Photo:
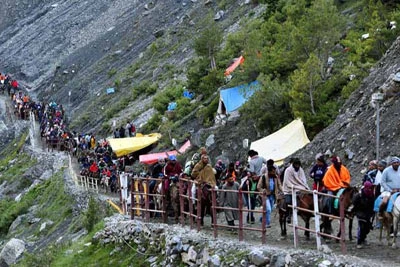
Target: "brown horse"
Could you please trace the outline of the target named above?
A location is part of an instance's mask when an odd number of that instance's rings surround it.
[[[349,230],[349,240],[352,240],[352,227],[354,214],[348,210],[351,210],[352,202],[354,196],[359,190],[355,187],[349,187],[345,188],[341,195],[342,202],[338,202],[340,203],[338,208],[334,208],[334,201],[324,201],[326,198],[333,199],[332,197],[328,197],[322,198],[322,202],[325,202],[326,204],[322,206],[322,212],[328,214],[336,216],[340,216],[340,205],[343,204],[344,212],[345,212],[345,216],[349,221],[348,232]],[[333,230],[332,229],[331,219],[326,216],[322,216],[322,220],[321,229],[327,234],[331,234]],[[337,237],[341,237],[341,231],[339,230]]]
[[[277,204],[279,211],[279,219],[281,230],[281,236],[287,236],[286,224],[287,220],[289,214],[288,209],[292,209],[287,206],[284,199],[280,199]],[[313,197],[312,193],[304,192],[306,193],[301,193],[297,194],[297,207],[304,209],[311,210],[309,211],[314,211]],[[299,210],[298,215],[302,218],[305,223],[305,228],[310,228],[310,218],[314,216],[313,213]],[[306,230],[304,234],[307,240],[311,239],[310,238],[310,232]]]

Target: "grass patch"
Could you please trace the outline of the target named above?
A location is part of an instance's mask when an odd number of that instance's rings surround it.
[[[68,243],[52,246],[38,253],[27,253],[22,261],[15,266],[63,266],[85,267],[90,266],[149,266],[145,259],[136,253],[136,245],[133,244],[129,246],[123,243],[119,244],[115,244],[103,245],[95,243],[88,246],[84,245],[91,242],[94,235],[99,230],[104,228],[104,222],[99,222],[94,227],[92,231],[84,238],[74,243]],[[112,251],[112,256],[109,255]]]

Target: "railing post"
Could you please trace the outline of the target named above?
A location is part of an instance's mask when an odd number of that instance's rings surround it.
[[[266,205],[267,197],[266,192],[265,190],[262,194],[262,244],[265,244],[266,242]],[[271,208],[272,210],[272,207]]]
[[[321,243],[320,228],[320,220],[318,200],[318,192],[317,190],[313,190],[313,199],[314,211],[315,221],[316,237],[317,249],[320,250],[322,249]]]
[[[131,218],[133,221],[134,217],[134,202],[135,198],[134,191],[134,184],[132,180],[131,183]],[[120,187],[120,199],[122,199],[121,190],[122,192],[121,185]],[[119,178],[118,180],[120,180]],[[120,181],[119,182],[120,184]]]
[[[243,194],[242,189],[239,189],[239,193],[238,191],[239,197],[239,204],[238,202],[239,210],[239,241],[242,241],[243,239]]]
[[[198,184],[197,187],[197,229],[199,232],[201,228],[201,224],[202,216],[201,218],[202,212],[202,203],[201,199],[202,197],[201,184]],[[203,220],[204,222],[204,217]]]
[[[179,176],[179,194],[180,212],[180,221],[181,225],[183,225],[185,224],[184,211],[184,193],[183,186],[184,188],[184,183],[181,176]]]
[[[189,215],[190,228],[193,229],[193,206],[192,191],[192,187],[194,183],[195,182],[191,181],[190,180],[188,190],[189,200],[188,198],[189,204],[189,209],[190,217]]]
[[[148,223],[150,221],[150,217],[149,204],[150,199],[149,194],[149,180],[149,176],[146,176],[145,194],[145,218]]]
[[[212,200],[212,222],[214,234],[214,238],[216,238],[218,237],[217,226],[217,215],[216,208],[217,204],[216,199],[216,192],[215,188],[211,188]]]
[[[163,177],[161,182],[162,182],[161,190],[162,198],[162,211],[163,211],[162,215],[163,223],[167,223],[167,218],[168,214],[167,213],[166,196],[165,179],[167,178]]]
[[[340,226],[341,234],[340,238],[341,248],[342,253],[345,254],[347,253],[345,242],[345,218],[344,203],[344,199],[343,195],[341,195],[339,200],[340,202]]]
[[[297,199],[296,192],[293,187],[292,190],[292,210],[293,218],[292,222],[293,224],[294,242],[294,247],[297,248],[298,244],[298,237],[297,228],[298,224],[297,209]]]

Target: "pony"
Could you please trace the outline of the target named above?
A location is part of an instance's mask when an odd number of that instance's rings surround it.
[[[397,197],[394,203],[392,212],[383,212],[383,215],[381,220],[382,227],[380,228],[379,241],[382,242],[382,236],[383,228],[387,229],[386,230],[386,237],[388,241],[388,245],[390,245],[394,248],[397,248],[396,241],[398,230],[398,224],[400,217],[400,197]],[[393,238],[391,244],[390,241],[390,232],[392,225],[393,227]]]
[[[281,229],[281,236],[286,237],[287,233],[286,225],[289,212],[288,213],[289,206],[288,208],[286,204],[284,198],[278,200],[277,204],[279,216],[279,221]],[[312,193],[306,192],[298,193],[296,197],[297,203],[297,207],[304,209],[311,210],[309,211],[314,211],[314,206],[313,197]],[[298,215],[302,218],[305,223],[305,227],[309,229],[310,227],[310,219],[314,216],[313,213],[300,210],[298,210]],[[306,230],[304,234],[307,240],[310,240],[310,232]]]
[[[212,186],[208,184],[204,183],[205,184],[200,185],[201,199],[200,197],[201,209],[201,226],[204,226],[204,216],[207,214],[211,215],[211,220],[213,223],[213,217],[211,208],[212,206],[212,194],[211,189],[212,191]]]
[[[352,201],[354,196],[359,190],[355,187],[349,187],[345,188],[341,195],[343,205],[344,205],[345,216],[349,221],[348,229],[349,233],[349,240],[352,240],[352,231],[353,219],[354,215],[351,211]],[[322,205],[322,212],[328,214],[336,216],[340,216],[340,206],[336,210],[333,206],[334,201],[326,201],[326,205]],[[321,229],[327,234],[331,234],[333,230],[332,229],[331,219],[326,216],[322,216],[322,220]],[[341,231],[339,230],[337,237],[341,237]],[[327,198],[333,199],[327,196],[326,198],[322,198],[322,203]]]

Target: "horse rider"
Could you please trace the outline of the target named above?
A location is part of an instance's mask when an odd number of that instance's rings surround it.
[[[309,190],[305,173],[301,166],[301,162],[299,158],[294,158],[291,165],[285,170],[284,177],[283,185],[282,185],[285,198],[287,214],[287,221],[290,222],[290,216],[291,214],[288,205],[292,205],[292,189],[297,190]]]
[[[324,176],[323,181],[324,181],[324,185],[329,195],[334,195],[342,188],[348,188],[350,185],[350,180],[351,178],[349,170],[342,164],[340,157],[334,155],[331,159],[332,165],[328,169]],[[327,203],[328,212],[332,214],[332,204],[333,202],[331,197],[326,198]]]
[[[383,193],[382,191],[381,196],[383,199],[379,208],[379,217],[382,217],[382,214],[385,209],[389,199],[391,195],[392,194],[396,192],[400,192],[400,173],[399,169],[400,163],[400,158],[396,157],[392,157],[391,161],[390,162],[390,166],[385,169],[382,174],[381,186],[383,189]]]
[[[378,171],[378,164],[377,160],[371,160],[368,165],[368,169],[366,173],[363,178],[362,182],[363,184],[367,181],[369,181],[373,184],[375,183],[375,179]]]
[[[316,162],[315,164],[310,171],[310,176],[313,180],[313,190],[317,190],[318,192],[322,191],[324,187],[323,182],[323,178],[327,170],[328,166],[326,163],[324,156],[321,152],[316,155]]]
[[[387,162],[384,160],[380,160],[378,164],[378,169],[375,179],[375,184],[374,182],[375,188],[375,198],[379,197],[379,195],[383,192],[383,188],[381,187],[382,175],[384,170],[387,166]]]
[[[209,156],[206,154],[202,154],[201,159],[194,167],[191,174],[192,178],[196,180],[199,184],[199,185],[203,192],[204,185],[205,186],[210,186],[213,188],[217,188],[217,185],[215,177],[215,171],[209,162]],[[204,222],[205,221],[203,221],[206,209],[205,205],[201,205],[202,208],[201,213],[201,222],[203,226]]]

